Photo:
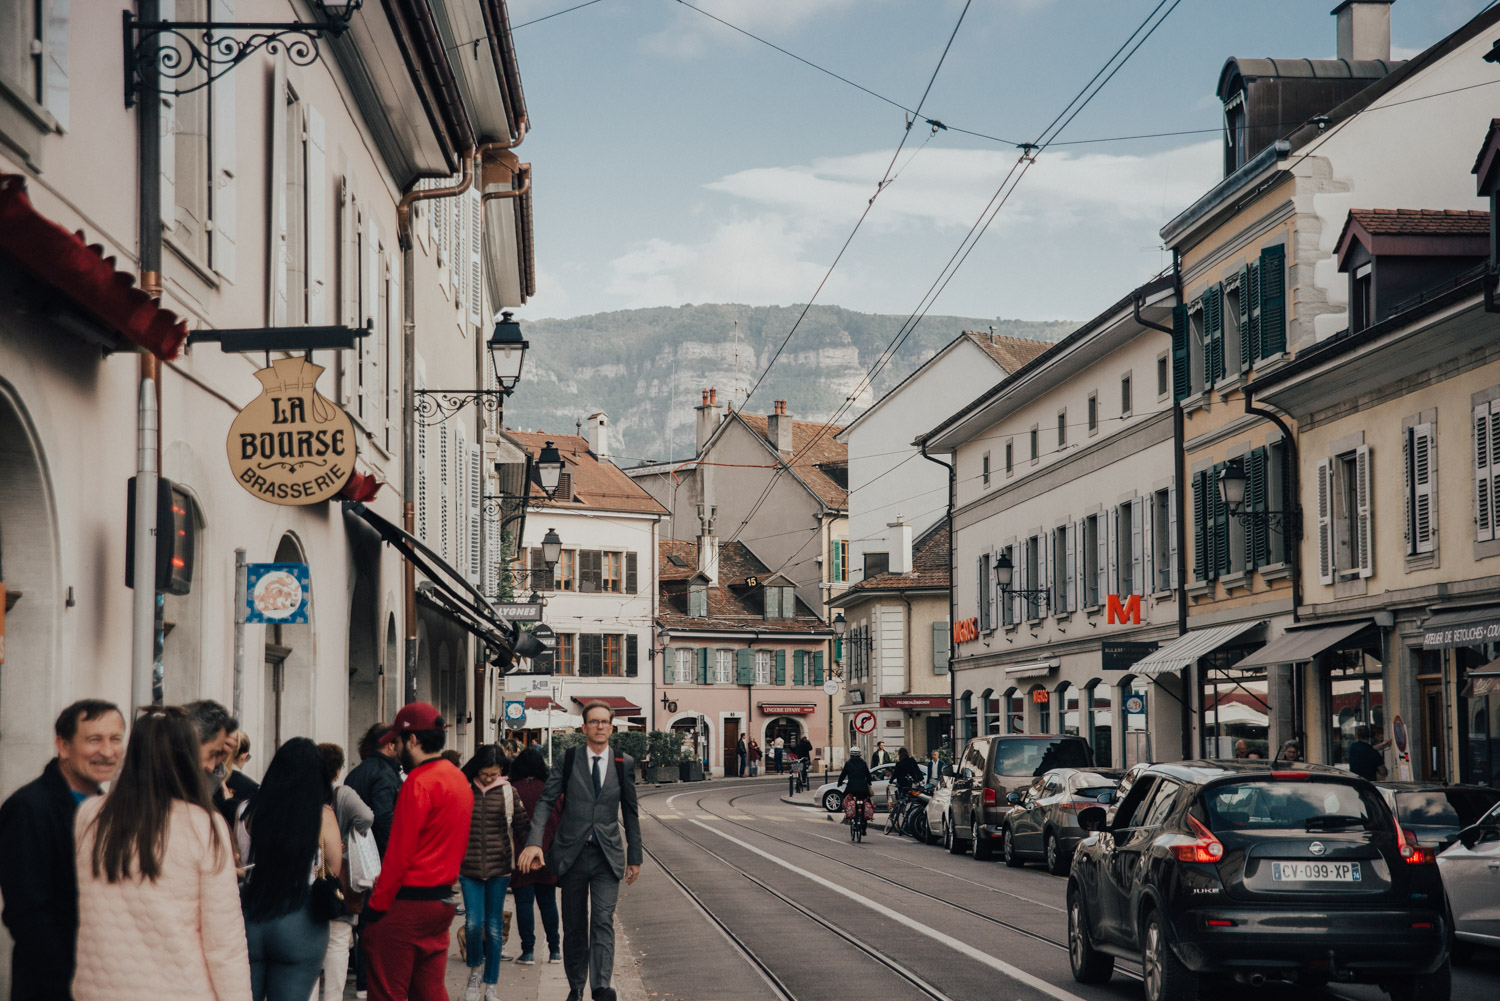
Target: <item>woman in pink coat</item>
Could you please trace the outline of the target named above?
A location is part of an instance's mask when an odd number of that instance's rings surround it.
[[[172,707],[147,713],[135,723],[122,768],[108,795],[91,799],[80,806],[74,825],[79,892],[78,962],[73,984],[74,1001],[249,1001],[249,965],[232,852],[225,823],[212,809],[196,732],[179,709]]]

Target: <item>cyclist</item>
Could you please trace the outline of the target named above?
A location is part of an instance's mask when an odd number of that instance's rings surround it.
[[[843,788],[845,796],[846,813],[851,799],[853,800],[853,817],[863,818],[865,814],[864,804],[872,801],[871,776],[870,768],[863,758],[859,746],[850,749],[850,757],[841,770],[838,781]]]
[[[921,770],[916,760],[904,746],[897,750],[897,763],[892,774],[892,782],[896,791],[892,799],[892,807],[888,821],[888,830],[901,831],[906,812],[913,802],[909,791],[922,784]]]

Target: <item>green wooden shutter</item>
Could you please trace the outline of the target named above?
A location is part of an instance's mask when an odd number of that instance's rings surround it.
[[[633,551],[625,553],[625,594],[636,594],[638,590],[638,554]]]
[[[712,651],[708,648],[699,648],[697,652],[698,656],[698,674],[699,684],[706,685],[712,683],[710,672],[711,670],[711,657]]]
[[[793,653],[793,684],[800,686],[806,684],[806,667],[805,663],[806,651],[798,650]]]
[[[1206,472],[1200,471],[1193,474],[1193,500],[1194,576],[1197,581],[1210,580],[1209,568],[1212,562],[1208,559],[1207,541],[1210,535],[1208,531],[1208,518]]]
[[[625,638],[625,677],[638,677],[639,673],[639,637],[634,634],[627,634]]]
[[[1254,358],[1253,345],[1249,320],[1251,300],[1249,282],[1249,266],[1240,268],[1238,277],[1239,285],[1239,349],[1238,367],[1241,374],[1252,367]]]
[[[599,677],[602,672],[602,636],[598,634],[579,634],[579,676],[588,677]]]
[[[778,649],[775,653],[775,668],[774,683],[779,686],[784,686],[786,683],[786,652]]]
[[[1242,312],[1249,320],[1243,325],[1246,333],[1242,334],[1242,342],[1249,345],[1249,365],[1253,367],[1254,361],[1264,356],[1261,316],[1261,269],[1259,261],[1249,261],[1245,269],[1245,283],[1242,287]]]
[[[1174,399],[1178,401],[1186,399],[1191,393],[1192,380],[1189,365],[1189,325],[1187,308],[1184,304],[1173,307],[1172,359]]]
[[[663,684],[668,685],[675,684],[675,663],[676,649],[666,649],[663,654],[664,667],[663,668]]]
[[[812,653],[813,665],[813,684],[820,686],[824,683],[824,653],[821,651],[816,651]]]
[[[1229,542],[1228,511],[1218,488],[1219,475],[1223,469],[1223,464],[1215,464],[1208,485],[1213,514],[1212,520],[1214,536],[1212,549],[1214,557],[1215,576],[1223,576],[1231,572],[1231,556]]]
[[[741,649],[736,651],[736,683],[742,685],[751,685],[755,682],[753,650],[747,649]]]
[[[1252,450],[1245,458],[1246,484],[1246,506],[1249,511],[1263,514],[1268,508],[1268,475],[1267,450],[1263,447]],[[1269,529],[1263,517],[1250,520],[1246,527],[1246,548],[1247,564],[1250,569],[1269,564]]]
[[[832,568],[831,581],[838,582],[843,580],[842,573],[843,560],[842,547],[840,540],[834,540],[831,545]]]
[[[1205,388],[1210,388],[1222,380],[1224,372],[1222,298],[1222,285],[1215,285],[1206,290],[1201,298],[1204,333],[1203,359]]]
[[[932,645],[933,673],[938,674],[945,674],[949,672],[949,655],[950,651],[949,636],[949,623],[946,620],[932,623]]]
[[[1260,257],[1261,343],[1264,358],[1284,352],[1286,347],[1286,278],[1285,247],[1280,245],[1262,249]]]

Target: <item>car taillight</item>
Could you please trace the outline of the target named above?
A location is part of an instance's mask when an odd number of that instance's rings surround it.
[[[1435,862],[1435,855],[1417,844],[1413,835],[1403,829],[1397,819],[1395,823],[1397,838],[1398,851],[1403,861],[1413,864],[1419,864]]]
[[[997,794],[995,790],[987,787],[983,793],[983,803],[988,806],[997,804]]]
[[[1224,852],[1224,846],[1202,823],[1189,814],[1186,820],[1198,839],[1190,843],[1172,846],[1172,852],[1178,861],[1202,863],[1216,863],[1222,859]]]

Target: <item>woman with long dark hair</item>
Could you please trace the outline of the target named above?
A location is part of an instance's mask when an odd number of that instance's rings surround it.
[[[485,1001],[499,1001],[496,993],[503,940],[503,905],[510,878],[530,828],[530,815],[504,775],[508,761],[495,745],[482,745],[462,770],[473,786],[474,801],[468,846],[459,873],[465,908],[466,959],[470,969],[464,1001],[479,1001],[482,977]]]
[[[516,962],[529,965],[534,962],[534,950],[536,942],[535,913],[540,910],[549,952],[549,963],[561,963],[559,914],[557,899],[557,878],[548,865],[541,869],[527,873],[517,872],[512,876],[510,885],[515,902],[515,912],[521,952]],[[511,763],[509,778],[529,815],[533,814],[546,783],[549,768],[539,748],[527,747]],[[547,820],[543,844],[544,857],[550,857],[551,844],[559,823],[560,811],[555,810]]]
[[[343,860],[338,825],[331,803],[331,788],[317,744],[298,736],[281,745],[270,763],[255,799],[240,813],[235,834],[248,878],[241,894],[248,945],[253,1001],[307,1001],[321,972],[329,937],[328,920],[317,920],[311,912],[309,886],[323,870],[336,874]]]
[[[91,798],[80,805],[74,825],[79,892],[78,963],[71,991],[75,1001],[243,1001],[250,997],[245,931],[239,911],[233,860],[223,819],[215,814],[201,764],[197,733],[179,708],[153,709],[135,722],[122,767],[107,796]]]

